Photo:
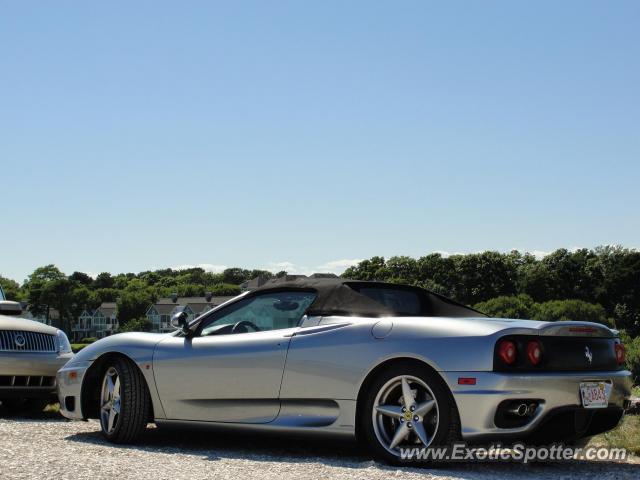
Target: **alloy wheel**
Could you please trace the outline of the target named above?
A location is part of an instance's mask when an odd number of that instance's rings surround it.
[[[101,408],[100,413],[101,427],[106,434],[112,434],[116,427],[120,415],[121,407],[121,387],[120,378],[118,372],[114,367],[110,367],[105,374],[102,385],[100,405]]]
[[[380,388],[373,403],[372,418],[374,432],[379,443],[391,454],[399,456],[401,447],[428,447],[433,441],[438,428],[439,420],[438,402],[431,388],[422,379],[408,375],[403,375],[392,378]]]

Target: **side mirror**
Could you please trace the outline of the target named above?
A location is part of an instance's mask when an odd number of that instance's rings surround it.
[[[171,319],[171,326],[177,330],[180,330],[183,334],[188,335],[191,333],[188,327],[188,317],[184,310],[173,315]]]
[[[0,315],[20,315],[22,312],[22,308],[20,302],[8,301],[0,301]]]

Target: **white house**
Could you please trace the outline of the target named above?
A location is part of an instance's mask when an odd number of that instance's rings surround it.
[[[58,325],[59,319],[59,314],[57,310],[53,308],[49,308],[49,312],[48,319],[46,314],[34,315],[32,313],[28,308],[28,306],[25,302],[21,302],[23,310],[21,317],[26,319],[40,322],[50,326],[53,325]]]
[[[161,298],[155,304],[150,305],[146,313],[146,317],[152,323],[152,331],[163,333],[174,331],[170,324],[171,316],[183,310],[187,315],[190,321],[234,297],[230,296],[222,296],[218,297],[208,294],[204,297],[179,297],[175,294],[168,298]]]
[[[72,327],[72,337],[74,341],[78,341],[84,338],[91,337],[102,338],[113,334],[117,332],[119,326],[116,314],[116,302],[104,302],[95,310],[84,310]]]

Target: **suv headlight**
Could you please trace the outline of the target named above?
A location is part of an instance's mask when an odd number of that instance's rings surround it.
[[[66,335],[63,331],[59,330],[57,331],[58,345],[58,352],[61,353],[71,353],[72,351],[71,345]]]

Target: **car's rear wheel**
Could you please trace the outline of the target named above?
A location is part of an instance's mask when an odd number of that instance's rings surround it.
[[[369,387],[360,418],[363,436],[374,456],[391,463],[402,462],[401,449],[407,449],[447,445],[459,438],[459,422],[456,408],[444,383],[437,375],[416,364],[409,363],[392,366],[379,374]]]
[[[100,388],[99,406],[101,430],[104,437],[115,443],[134,443],[146,428],[148,421],[150,409],[150,399],[145,380],[137,366],[127,359],[119,357],[108,362],[104,371]]]

